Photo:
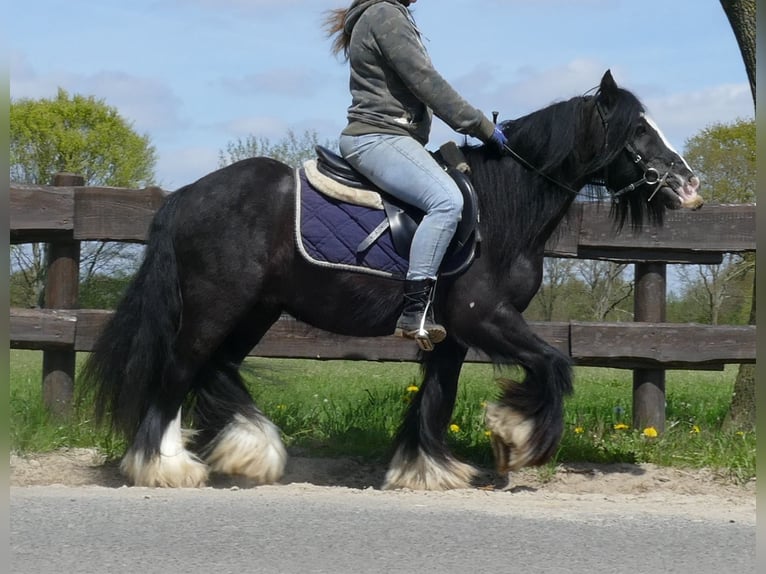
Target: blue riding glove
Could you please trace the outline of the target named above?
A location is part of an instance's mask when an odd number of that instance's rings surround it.
[[[507,139],[506,137],[498,126],[495,126],[494,131],[491,137],[490,136],[490,141],[496,145],[502,151],[505,147],[507,143]]]

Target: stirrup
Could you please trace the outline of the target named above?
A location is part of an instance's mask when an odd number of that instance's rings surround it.
[[[434,348],[434,343],[431,339],[428,331],[421,326],[419,329],[407,331],[397,328],[394,335],[407,339],[411,339],[415,341],[420,349],[424,351],[432,351]]]
[[[425,328],[426,320],[428,316],[426,312],[421,315],[420,323],[416,329],[405,330],[398,327],[395,332],[396,335],[406,338],[414,339],[421,350],[428,352],[433,351],[435,344],[443,341],[446,337],[446,331],[441,325],[434,323],[435,328],[430,331]]]
[[[408,332],[397,330],[396,335],[406,339],[411,339],[415,341],[420,349],[427,352],[433,351],[435,345],[427,331],[423,330],[415,332],[412,331]]]
[[[433,351],[434,345],[428,333],[425,329],[421,328],[415,335],[414,338],[419,348],[423,351],[428,352]]]

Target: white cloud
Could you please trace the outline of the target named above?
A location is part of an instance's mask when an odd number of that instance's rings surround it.
[[[272,116],[246,116],[235,118],[225,123],[221,128],[234,139],[241,137],[246,137],[252,135],[258,138],[279,139],[285,136],[289,128],[286,118],[279,118]]]
[[[196,5],[203,9],[211,9],[216,12],[232,10],[244,13],[253,13],[259,16],[282,16],[286,8],[304,8],[310,3],[306,0],[171,0],[172,4],[179,5],[184,9],[188,9],[189,5]],[[345,3],[334,0],[310,0],[311,11],[318,11],[341,6]]]
[[[753,118],[753,102],[748,83],[741,84],[725,84],[687,92],[681,92],[660,96],[650,97],[643,100],[649,112],[662,128],[665,135],[681,150],[685,141],[713,123],[729,123],[739,119]]]
[[[518,68],[509,82],[500,83],[492,81],[497,75],[495,70],[485,67],[479,68],[455,81],[456,89],[489,115],[491,110],[499,110],[501,120],[519,117],[552,103],[582,94],[599,85],[602,76],[609,66],[597,60],[587,59],[575,59],[561,66],[546,68]],[[694,90],[668,92],[668,86],[658,78],[656,82],[637,85],[631,74],[618,67],[613,67],[612,72],[618,84],[631,90],[638,96],[674,146],[681,151],[686,140],[712,123],[733,121],[739,118],[753,117],[752,97],[747,83],[715,85]],[[437,126],[432,143],[453,137],[446,127]],[[488,86],[475,97],[477,86]]]
[[[260,95],[267,93],[302,98],[312,98],[323,85],[320,77],[310,70],[294,68],[277,68],[268,70],[258,74],[252,74],[239,78],[227,78],[222,80],[222,85],[236,93]]]
[[[181,99],[162,81],[157,79],[137,76],[118,71],[100,71],[89,74],[80,74],[72,72],[55,71],[41,75],[31,66],[24,53],[16,51],[11,53],[10,76],[10,93],[12,98],[30,98],[34,99],[54,97],[59,87],[72,94],[77,94],[94,97],[117,109],[122,117],[133,125],[139,133],[160,133],[184,128],[188,124],[180,117]]]
[[[198,147],[164,148],[159,155],[156,168],[158,179],[155,184],[166,190],[171,191],[193,182],[218,168],[219,150],[211,147],[196,146]]]
[[[518,79],[510,89],[514,102],[530,112],[545,106],[555,101],[565,100],[584,93],[599,86],[602,77],[608,67],[600,61],[584,59],[576,59],[558,67],[546,69],[528,69],[522,68],[518,70]],[[613,71],[617,82],[620,83],[619,72]]]

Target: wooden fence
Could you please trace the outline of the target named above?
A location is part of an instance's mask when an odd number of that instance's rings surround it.
[[[585,203],[574,205],[574,212],[546,248],[547,256],[621,261],[635,263],[634,323],[532,322],[532,329],[579,364],[633,369],[634,425],[638,428],[653,426],[659,431],[664,430],[665,369],[718,369],[729,363],[754,363],[756,356],[756,326],[719,326],[665,323],[666,263],[720,263],[724,253],[755,251],[755,205],[716,205],[694,212],[668,212],[664,228],[648,228],[639,232],[628,229],[616,235],[609,218],[608,207]],[[46,309],[10,309],[11,348],[43,350],[43,395],[45,403],[56,412],[66,413],[73,390],[76,352],[90,350],[110,311],[77,309],[80,242],[90,240],[144,243],[150,221],[167,193],[157,187],[138,190],[82,186],[82,178],[69,174],[58,174],[52,186],[10,185],[10,243],[48,242],[48,272],[45,290]],[[415,361],[416,345],[396,337],[350,338],[322,331],[284,316],[252,352],[256,356],[381,361]],[[486,361],[481,354],[470,352],[468,361]]]

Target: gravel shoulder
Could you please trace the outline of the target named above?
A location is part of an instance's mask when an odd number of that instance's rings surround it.
[[[292,456],[281,484],[258,489],[288,491],[320,497],[344,495],[427,499],[466,509],[492,511],[499,496],[512,497],[514,513],[565,512],[569,513],[682,515],[688,518],[754,524],[756,515],[756,480],[741,486],[707,469],[686,470],[645,464],[575,464],[559,466],[553,474],[529,468],[514,474],[511,486],[489,471],[484,472],[478,482],[481,486],[473,489],[443,492],[379,491],[386,467],[347,458],[318,458],[307,456]],[[105,462],[97,452],[89,449],[68,449],[50,453],[24,455],[10,454],[10,484],[12,497],[15,488],[45,488],[88,487],[104,489],[121,489],[126,485],[116,462]],[[221,490],[249,488],[254,486],[228,477],[213,477],[209,488]]]

